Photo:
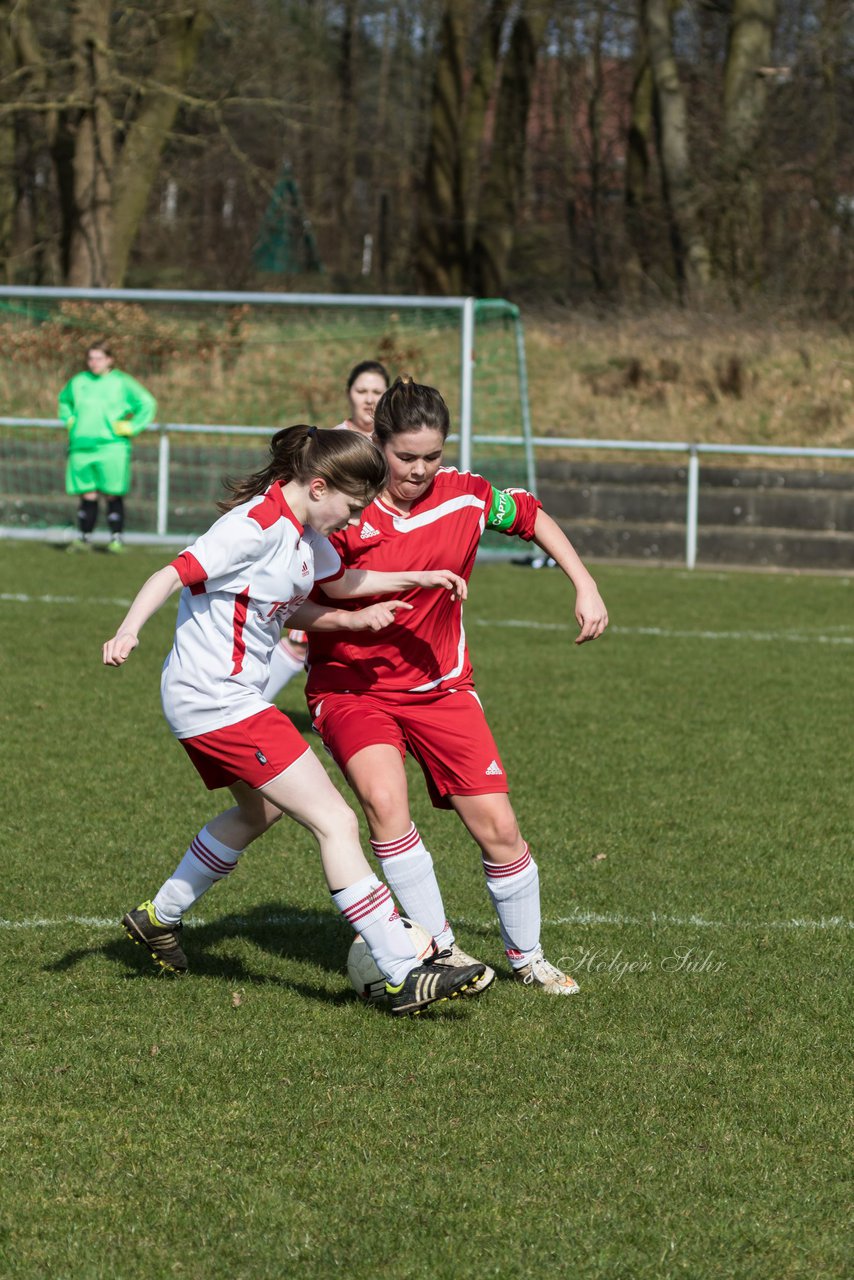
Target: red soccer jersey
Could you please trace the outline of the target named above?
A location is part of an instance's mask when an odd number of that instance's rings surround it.
[[[512,490],[508,496],[515,514],[509,523],[505,512],[509,500],[479,475],[441,467],[428,491],[412,505],[410,513],[404,517],[378,498],[365,509],[360,523],[330,537],[346,568],[390,572],[448,569],[469,580],[480,539],[487,526],[530,540],[540,503],[524,490]],[[306,696],[311,700],[332,691],[422,691],[454,687],[471,681],[472,674],[465,639],[461,606],[445,589],[415,589],[393,594],[414,606],[381,632],[310,632]],[[333,602],[337,607],[356,609],[372,602],[362,597],[359,601]],[[313,598],[324,599],[318,591]]]

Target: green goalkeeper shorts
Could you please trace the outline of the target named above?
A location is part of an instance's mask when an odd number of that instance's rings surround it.
[[[74,495],[95,491],[112,496],[125,496],[130,488],[131,447],[123,441],[89,450],[77,449],[69,452],[66,470],[66,493]]]

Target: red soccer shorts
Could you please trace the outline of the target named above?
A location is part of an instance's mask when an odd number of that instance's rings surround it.
[[[381,744],[395,746],[404,759],[408,749],[422,768],[434,808],[451,808],[449,797],[509,792],[509,788],[501,759],[478,697],[471,688],[429,693],[332,693],[315,700],[311,708],[315,727],[344,774],[349,760],[363,748]]]
[[[213,790],[241,780],[256,790],[278,776],[310,749],[289,718],[276,708],[271,707],[241,721],[210,732],[180,741],[208,789]]]

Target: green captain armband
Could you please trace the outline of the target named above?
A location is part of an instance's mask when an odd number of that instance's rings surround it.
[[[517,517],[517,507],[515,499],[509,492],[492,488],[492,501],[486,521],[487,528],[503,531],[507,531],[511,528]]]

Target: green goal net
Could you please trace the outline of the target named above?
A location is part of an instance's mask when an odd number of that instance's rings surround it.
[[[270,432],[299,421],[332,427],[347,416],[345,381],[352,366],[363,359],[381,360],[392,377],[404,372],[443,391],[453,421],[446,461],[484,472],[497,486],[534,486],[522,327],[518,309],[503,301],[394,298],[372,299],[298,295],[172,294],[156,291],[63,291],[0,288],[0,524],[7,533],[49,531],[74,524],[74,502],[64,492],[65,434],[56,424],[58,390],[84,366],[85,348],[96,341],[108,341],[117,363],[150,389],[158,401],[157,424],[134,442],[132,488],[127,503],[129,533],[172,537],[199,532],[213,520],[223,478],[258,469]]]

